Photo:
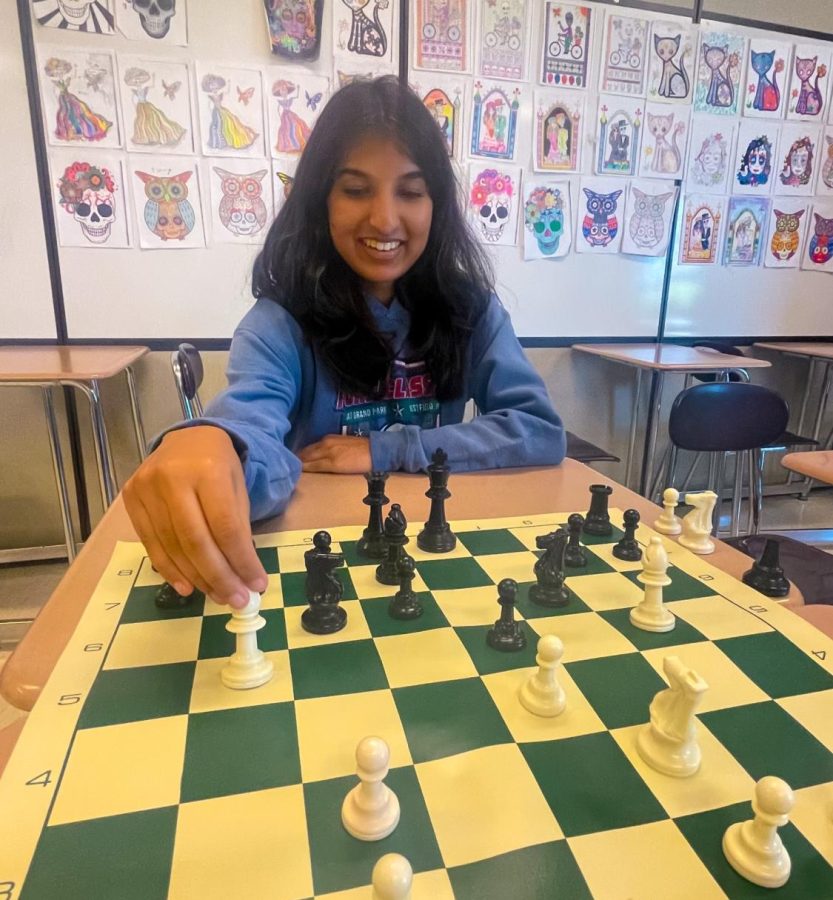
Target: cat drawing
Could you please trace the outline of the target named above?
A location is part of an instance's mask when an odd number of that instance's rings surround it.
[[[821,175],[824,184],[829,188],[833,189],[833,137],[825,136],[827,144],[827,156],[824,162]]]
[[[774,213],[776,218],[775,227],[770,244],[770,248],[774,257],[781,261],[786,261],[792,258],[799,248],[799,237],[798,232],[801,216],[805,213],[803,209],[786,213],[775,208]]]
[[[762,111],[776,111],[780,103],[780,90],[777,84],[777,73],[782,70],[777,64],[771,80],[767,75],[774,63],[776,54],[775,50],[767,52],[757,52],[752,49],[750,60],[752,68],[758,77],[757,87],[752,105],[754,109]]]
[[[601,194],[586,188],[582,188],[587,198],[587,212],[582,223],[582,233],[588,244],[592,247],[604,247],[611,243],[618,233],[618,221],[616,215],[618,199],[622,193],[621,189],[608,194]]]
[[[685,130],[684,122],[678,122],[674,127],[674,114],[660,115],[654,115],[647,113],[647,120],[648,128],[655,140],[651,164],[651,170],[658,173],[675,174],[680,170],[682,163],[682,154],[677,140]],[[670,142],[668,136],[670,132],[671,137]]]
[[[801,83],[799,94],[794,111],[800,115],[817,116],[821,111],[823,100],[821,91],[819,87],[819,81],[826,73],[826,68],[822,66],[817,67],[817,56],[812,58],[795,58],[795,71]],[[810,81],[815,71],[816,76],[814,85],[810,86]]]
[[[374,0],[372,20],[365,11],[370,0],[342,0],[352,13],[352,20],[347,49],[354,53],[378,57],[383,57],[387,54],[388,45],[387,36],[383,25],[379,17],[379,9],[387,9],[389,0]]]
[[[689,80],[685,67],[685,51],[680,58],[679,63],[674,63],[674,58],[679,52],[681,38],[680,34],[670,37],[662,37],[654,34],[654,50],[662,62],[661,80],[658,90],[658,95],[671,99],[683,99],[687,97],[690,86]]]
[[[713,46],[703,43],[703,57],[710,71],[710,81],[706,101],[707,105],[720,108],[728,108],[733,106],[735,98],[734,87],[731,80],[731,70],[736,64],[736,54],[728,55],[728,45],[723,47]]]
[[[171,240],[182,240],[193,230],[196,220],[195,210],[188,199],[189,190],[187,183],[193,172],[187,171],[171,176],[160,176],[136,170],[136,175],[144,182],[147,200],[144,209],[144,222],[150,230],[164,241]]]
[[[649,195],[632,186],[635,202],[635,208],[629,226],[630,237],[637,246],[644,248],[654,248],[661,240],[665,232],[663,218],[665,206],[669,198],[673,197],[673,191],[658,195]]]
[[[814,212],[815,222],[815,232],[809,244],[808,251],[811,261],[823,266],[829,262],[833,248],[833,218],[825,218]]]

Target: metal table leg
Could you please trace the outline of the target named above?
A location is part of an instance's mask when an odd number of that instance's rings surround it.
[[[648,405],[648,414],[646,426],[646,440],[642,462],[639,493],[643,496],[647,496],[646,492],[650,490],[653,461],[656,450],[661,409],[662,393],[664,374],[663,370],[652,370],[652,377]]]
[[[89,383],[77,381],[68,381],[63,383],[69,384],[84,393],[89,402],[95,450],[102,500],[105,509],[111,505],[117,494],[113,472],[112,457],[102,410],[99,384],[97,379],[91,379]]]
[[[140,460],[146,459],[146,440],[137,394],[134,374],[132,369],[129,365],[125,370],[128,387],[132,413]]]
[[[47,386],[41,387],[48,431],[54,473],[59,496],[63,528],[67,552],[68,561],[72,562],[76,555],[76,544],[65,471],[62,453],[55,415],[51,387]]]
[[[632,487],[632,473],[635,447],[636,437],[636,432],[641,398],[642,378],[643,370],[637,367],[637,372],[635,389],[635,393],[626,462],[625,485],[630,488]]]

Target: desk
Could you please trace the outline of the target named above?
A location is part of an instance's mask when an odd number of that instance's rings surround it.
[[[724,354],[709,348],[701,348],[659,343],[655,344],[577,344],[571,349],[602,357],[609,360],[637,368],[637,378],[626,465],[625,483],[630,486],[642,384],[642,371],[650,370],[651,378],[645,439],[639,484],[639,493],[646,497],[651,488],[650,480],[653,457],[656,450],[664,377],[667,372],[682,374],[705,372],[717,372],[735,368],[762,368],[772,365],[767,361],[750,357]]]
[[[791,471],[804,475],[811,479],[822,481],[828,484],[833,484],[833,450],[825,450],[821,451],[797,452],[785,455],[781,461],[783,466]]]
[[[146,441],[137,397],[132,365],[149,351],[144,346],[0,346],[0,386],[41,387],[47,423],[54,471],[59,495],[68,558],[71,562],[77,553],[63,459],[52,400],[52,387],[56,385],[73,387],[86,396],[89,402],[99,480],[103,505],[108,508],[117,495],[112,459],[100,397],[100,381],[124,372],[127,380],[134,425],[140,458],[144,460]]]

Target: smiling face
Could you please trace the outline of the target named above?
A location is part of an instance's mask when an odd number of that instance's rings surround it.
[[[753,174],[759,174],[763,173],[767,166],[767,162],[768,156],[766,150],[762,147],[758,147],[749,151],[748,160],[749,171]]]
[[[416,164],[392,140],[368,138],[361,141],[347,154],[338,170],[327,200],[330,235],[335,249],[362,281],[366,291],[386,304],[392,299],[395,280],[403,276],[420,258],[428,242],[432,219],[433,204],[423,175]]]
[[[807,169],[809,158],[807,147],[800,146],[794,150],[791,157],[791,168],[794,174],[798,176],[804,175]]]

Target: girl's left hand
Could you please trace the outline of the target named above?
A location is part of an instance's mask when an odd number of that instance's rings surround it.
[[[369,438],[347,435],[327,435],[319,441],[304,448],[298,455],[303,464],[303,470],[307,472],[354,474],[359,474],[370,471],[372,467]]]

